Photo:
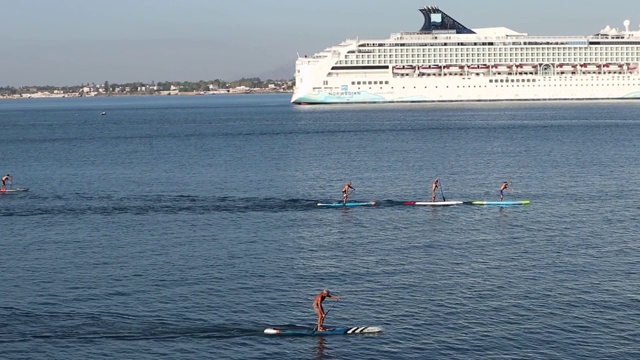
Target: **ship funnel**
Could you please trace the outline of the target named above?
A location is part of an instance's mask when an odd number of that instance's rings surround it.
[[[445,34],[453,33],[454,34],[475,34],[475,32],[462,24],[441,10],[436,6],[425,6],[424,8],[418,10],[424,15],[424,23],[419,32],[423,33],[436,34],[440,33]]]

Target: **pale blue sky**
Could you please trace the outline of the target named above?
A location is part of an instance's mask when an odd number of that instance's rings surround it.
[[[640,2],[627,0],[606,2],[590,0],[573,1],[545,0],[528,1],[460,0],[450,3],[419,0],[107,0],[0,0],[0,86],[47,85],[74,85],[82,83],[120,83],[136,81],[233,80],[244,76],[249,77],[292,72],[296,54],[311,54],[349,38],[374,39],[387,38],[390,33],[419,30],[424,19],[417,9],[427,5],[436,5],[470,28],[503,26],[534,35],[591,35],[607,25],[623,29],[622,21],[629,18],[632,30],[637,30],[640,23]]]

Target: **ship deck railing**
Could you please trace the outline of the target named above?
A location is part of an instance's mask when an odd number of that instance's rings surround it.
[[[434,40],[437,36],[437,40],[455,40],[464,39],[466,42],[472,39],[481,41],[490,40],[492,41],[501,40],[526,39],[527,41],[536,40],[574,41],[579,40],[583,41],[592,39],[609,40],[621,40],[636,39],[640,38],[639,32],[631,32],[605,36],[600,34],[585,36],[568,35],[562,36],[534,36],[523,34],[495,34],[491,35],[473,34],[431,34],[415,32],[392,33],[389,39],[394,41],[403,40]],[[365,42],[374,42],[372,41],[362,41]]]

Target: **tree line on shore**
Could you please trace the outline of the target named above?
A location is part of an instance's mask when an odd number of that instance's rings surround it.
[[[194,81],[167,81],[157,82],[153,81],[149,83],[140,82],[118,83],[110,83],[106,81],[102,84],[91,83],[68,86],[53,86],[49,85],[39,86],[23,86],[19,87],[9,86],[0,87],[0,95],[13,95],[30,94],[42,92],[57,93],[78,93],[89,92],[134,94],[139,93],[152,94],[156,92],[176,91],[183,92],[199,92],[218,91],[228,89],[233,89],[242,87],[253,89],[267,89],[290,90],[293,88],[294,80],[275,80],[273,79],[263,80],[257,78],[242,78],[238,80],[230,81],[226,81],[218,79],[206,81],[204,80]]]

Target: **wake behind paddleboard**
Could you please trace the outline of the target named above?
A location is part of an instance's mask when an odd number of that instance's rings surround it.
[[[442,201],[438,202],[416,201],[406,201],[405,200],[404,205],[426,206],[447,206],[460,205],[464,203],[461,201]]]
[[[314,336],[334,335],[357,334],[367,334],[378,333],[382,331],[382,327],[343,327],[337,328],[327,329],[323,331],[317,331],[313,329],[288,329],[268,328],[264,330],[264,334],[271,335],[310,335]]]
[[[377,204],[373,201],[369,202],[349,202],[345,203],[341,202],[331,203],[318,203],[317,206],[326,207],[339,207],[366,206],[374,206]]]
[[[21,192],[25,192],[29,190],[29,188],[14,188],[16,189],[12,189],[0,190],[0,193],[12,193]]]
[[[474,205],[492,205],[502,206],[523,205],[528,205],[530,204],[530,200],[522,200],[520,201],[473,201],[469,202],[469,204]]]

